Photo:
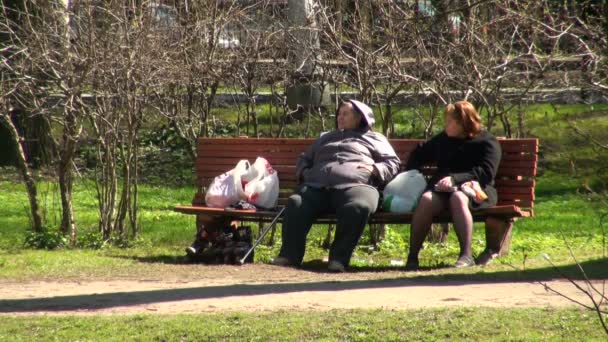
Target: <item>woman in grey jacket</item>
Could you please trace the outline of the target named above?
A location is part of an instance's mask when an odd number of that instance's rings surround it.
[[[296,169],[296,175],[300,182],[298,189],[289,199],[282,228],[282,245],[279,255],[273,260],[273,264],[284,266],[297,266],[301,264],[305,253],[306,237],[315,219],[323,213],[336,212],[337,222],[335,237],[330,249],[328,270],[341,273],[349,263],[351,256],[369,218],[377,210],[380,189],[398,173],[400,161],[392,147],[384,136],[371,130],[374,123],[374,116],[370,107],[358,101],[350,100],[341,104],[336,113],[337,129],[324,134],[300,156]]]

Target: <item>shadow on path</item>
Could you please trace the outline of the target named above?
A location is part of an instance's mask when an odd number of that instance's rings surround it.
[[[559,278],[555,270],[549,269],[542,269],[523,272],[519,271],[497,272],[489,275],[479,274],[424,275],[424,272],[418,272],[415,277],[367,280],[329,281],[297,283],[255,284],[250,285],[244,284],[188,288],[166,289],[142,291],[119,292],[103,294],[91,294],[22,299],[0,300],[0,313],[11,313],[45,311],[87,310],[105,309],[116,307],[190,300],[213,299],[235,296],[248,296],[291,293],[307,291],[336,291],[415,286],[450,286],[499,283],[508,282],[525,282],[549,280]],[[608,259],[586,261],[583,266],[592,279],[606,279],[608,272]],[[568,273],[574,271],[575,265],[562,267],[563,271]]]

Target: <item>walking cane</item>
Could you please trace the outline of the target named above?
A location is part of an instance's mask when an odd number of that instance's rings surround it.
[[[273,219],[267,228],[261,233],[259,237],[252,246],[245,254],[242,259],[239,260],[239,264],[241,265],[245,263],[245,261],[250,254],[261,242],[262,240],[267,234],[276,224],[283,213],[285,209],[285,207],[283,207]]]

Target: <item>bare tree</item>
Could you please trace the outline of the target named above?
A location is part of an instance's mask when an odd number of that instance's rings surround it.
[[[107,2],[104,6],[91,7],[80,13],[82,21],[87,23],[86,32],[93,48],[91,58],[95,60],[96,67],[95,78],[91,80],[94,103],[90,112],[89,119],[96,142],[97,163],[95,172],[99,211],[99,228],[103,238],[123,242],[136,237],[139,231],[138,220],[138,202],[140,131],[146,111],[151,104],[153,92],[161,93],[164,89],[165,73],[169,58],[168,53],[173,38],[170,26],[165,23],[159,23],[152,8],[124,7],[120,1]],[[108,27],[114,28],[111,32]]]
[[[69,237],[73,243],[76,237],[76,228],[74,222],[72,198],[74,158],[77,143],[81,133],[83,118],[87,108],[82,99],[83,91],[92,64],[84,56],[87,50],[74,39],[71,27],[72,19],[70,2],[42,2],[32,1],[24,4],[18,15],[20,19],[19,26],[8,32],[15,50],[23,50],[27,56],[29,63],[20,63],[13,67],[13,71],[17,77],[25,81],[19,83],[16,90],[24,100],[19,105],[33,115],[41,116],[61,127],[61,139],[57,142],[59,157],[57,164],[57,173],[59,180],[62,208],[61,232]],[[3,5],[3,10],[7,11],[7,7]]]
[[[25,183],[28,194],[28,198],[30,203],[30,211],[32,219],[32,231],[36,233],[41,233],[45,229],[40,211],[37,192],[37,187],[27,160],[22,144],[22,139],[14,124],[11,116],[12,108],[9,99],[15,89],[6,89],[10,87],[10,81],[4,79],[5,73],[3,72],[3,76],[0,82],[0,93],[2,94],[0,100],[0,122],[7,128],[10,135],[10,139],[16,151],[17,159],[17,166]],[[8,61],[4,61],[3,65],[8,66]]]
[[[260,86],[273,83],[277,76],[277,67],[280,71],[281,65],[277,62],[284,54],[283,26],[270,1],[261,1],[249,7],[245,7],[232,18],[233,29],[238,32],[239,40],[237,46],[232,47],[230,57],[231,63],[230,67],[235,89],[246,97],[245,109],[246,119],[246,134],[250,136],[250,119],[253,124],[253,136],[259,137],[257,103],[258,93]],[[237,124],[240,133],[240,109]]]
[[[288,84],[286,89],[287,101],[292,109],[299,106],[303,109],[318,105],[322,96],[316,84],[316,77],[319,72],[318,67],[319,53],[319,33],[317,19],[317,14],[320,8],[319,2],[315,0],[288,0],[288,13],[287,20],[288,28],[285,42],[288,48],[287,55],[287,64],[290,66]]]
[[[0,52],[0,71],[1,75],[0,82],[0,123],[6,127],[9,133],[11,143],[16,152],[17,160],[17,167],[20,172],[27,189],[32,221],[32,232],[41,233],[45,229],[38,200],[37,189],[23,146],[23,138],[17,129],[11,115],[17,105],[25,101],[21,97],[23,84],[31,81],[21,73],[22,64],[27,62],[28,55],[15,31],[17,23],[12,19],[19,15],[16,7],[8,7],[2,2],[2,9],[3,19],[0,23],[0,32],[2,36],[3,46]]]
[[[223,83],[227,79],[230,62],[227,50],[222,48],[221,39],[226,33],[227,28],[233,18],[237,18],[240,9],[237,3],[211,0],[191,2],[188,7],[180,9],[176,18],[176,24],[172,28],[171,42],[162,61],[163,77],[163,83],[167,86],[162,89],[154,89],[157,108],[161,114],[166,116],[170,124],[184,141],[190,146],[189,152],[194,160],[196,148],[196,139],[200,136],[209,136],[210,126],[209,122],[216,95]]]

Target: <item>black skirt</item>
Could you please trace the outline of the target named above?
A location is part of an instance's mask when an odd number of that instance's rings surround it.
[[[487,199],[480,203],[478,203],[471,199],[469,201],[469,209],[472,211],[488,208],[496,205],[497,201],[497,191],[493,186],[487,185],[484,189],[484,191],[488,197]],[[434,187],[427,187],[425,191],[431,191],[435,195],[445,198],[445,201],[449,200],[449,195],[450,197],[451,192],[447,192],[439,191],[434,190]]]

